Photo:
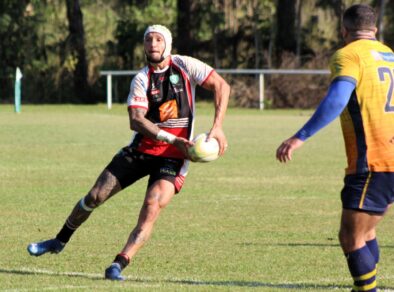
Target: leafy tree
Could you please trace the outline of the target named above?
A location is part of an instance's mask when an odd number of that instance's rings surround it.
[[[0,4],[0,89],[0,98],[10,100],[13,94],[13,77],[17,66],[21,68],[24,75],[23,100],[30,102],[85,102],[102,101],[105,97],[105,79],[99,77],[98,71],[105,69],[139,69],[146,63],[143,51],[143,33],[148,25],[156,23],[167,25],[173,33],[173,53],[187,54],[198,58],[217,68],[286,68],[294,67],[325,68],[329,55],[341,44],[340,27],[341,16],[345,8],[359,1],[355,0],[210,0],[65,0],[2,0]],[[394,0],[371,0],[366,2],[376,7],[380,15],[379,24],[385,43],[394,47]],[[236,76],[233,81],[235,94],[249,96],[246,104],[252,103],[254,93],[249,88],[257,82],[252,77]],[[114,79],[115,99],[123,101],[131,80],[129,76]],[[282,87],[283,75],[278,82],[278,88]],[[267,78],[267,89],[271,81]]]
[[[131,69],[138,68],[144,65],[145,61],[145,56],[143,52],[143,33],[148,25],[157,24],[161,24],[166,25],[172,32],[176,26],[176,0],[151,0],[149,1],[123,1],[128,3],[120,8],[120,18],[117,24],[115,35],[117,42],[117,49],[116,54],[121,58],[121,62],[118,65],[120,69]]]
[[[36,44],[37,36],[34,29],[34,20],[29,9],[31,8],[30,1],[25,0],[21,1],[3,0],[5,1],[0,1],[0,37],[1,41],[0,46],[0,96],[3,100],[12,96],[13,85],[12,78],[15,73],[16,67],[24,68],[29,59],[37,53],[37,49]]]

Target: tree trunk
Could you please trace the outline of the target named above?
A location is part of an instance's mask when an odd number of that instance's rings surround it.
[[[342,19],[345,8],[345,2],[344,4],[342,0],[333,0],[328,2],[332,3],[331,4],[334,10],[336,16],[338,20],[337,27],[337,34],[338,40],[342,40],[342,35],[341,31],[342,23]]]
[[[379,8],[378,21],[377,25],[378,31],[379,41],[384,42],[384,21],[385,7],[386,1],[384,0],[379,0],[378,6]]]
[[[262,48],[261,34],[258,28],[258,2],[257,0],[253,0],[248,2],[248,14],[252,21],[253,35],[254,42],[255,60],[254,68],[260,68],[261,66],[262,61],[260,57],[261,56]]]
[[[295,25],[296,19],[296,5],[297,1],[291,0],[278,0],[277,5],[277,22],[276,45],[276,50],[277,64],[280,65],[281,61],[281,57],[283,52],[289,52],[296,53]]]
[[[296,10],[297,8],[296,16],[297,14],[296,21],[296,30],[295,28],[296,34],[296,61],[297,61],[296,65],[297,67],[300,66],[301,62],[301,56],[302,36],[301,29],[302,19],[302,15],[301,11],[302,5],[302,0],[297,0],[297,6]]]
[[[79,0],[66,0],[67,8],[67,16],[69,24],[69,34],[66,45],[68,49],[71,56],[76,59],[76,63],[74,71],[74,90],[75,96],[77,96],[79,100],[85,103],[93,103],[93,100],[89,93],[88,76],[88,66],[86,57],[85,42],[82,11],[81,10]]]
[[[178,12],[177,27],[178,34],[177,43],[177,49],[179,54],[191,55],[193,54],[192,49],[192,44],[190,19],[191,13],[191,0],[178,0],[177,3]]]

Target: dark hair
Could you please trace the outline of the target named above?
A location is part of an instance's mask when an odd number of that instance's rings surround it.
[[[346,29],[351,31],[364,30],[370,30],[376,27],[376,15],[375,11],[371,6],[362,4],[357,4],[350,7],[344,12],[343,19],[343,24]]]

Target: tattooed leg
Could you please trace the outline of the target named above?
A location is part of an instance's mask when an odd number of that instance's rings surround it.
[[[108,171],[104,170],[98,178],[95,184],[88,194],[77,203],[60,231],[55,238],[39,242],[30,243],[27,248],[28,252],[33,256],[40,256],[46,253],[60,253],[64,248],[66,243],[68,242],[75,231],[81,224],[87,220],[93,210],[113,195],[120,191],[121,187],[117,179]]]
[[[130,259],[134,256],[150,237],[155,223],[162,209],[164,209],[173,197],[175,193],[174,185],[166,180],[159,180],[148,189],[142,208],[141,208],[137,224],[131,233],[126,244],[120,254],[126,255]]]
[[[100,175],[92,188],[87,195],[78,202],[73,209],[71,213],[67,219],[63,227],[56,237],[59,240],[64,243],[68,242],[70,238],[76,229],[83,223],[87,220],[94,209],[103,203],[109,198],[121,190],[121,187],[117,179],[108,171],[104,170]]]

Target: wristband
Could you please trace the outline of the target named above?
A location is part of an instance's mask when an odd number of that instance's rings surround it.
[[[156,138],[158,140],[166,142],[170,144],[173,144],[175,142],[176,138],[176,136],[170,133],[163,130],[160,130],[157,135]]]

